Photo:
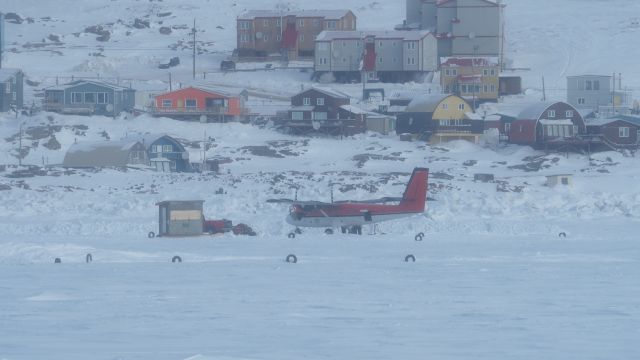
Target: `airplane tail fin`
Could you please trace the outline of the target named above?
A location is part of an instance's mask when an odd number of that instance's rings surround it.
[[[428,177],[429,170],[426,168],[415,168],[408,183],[399,206],[403,208],[403,211],[414,212],[424,212],[427,195]]]

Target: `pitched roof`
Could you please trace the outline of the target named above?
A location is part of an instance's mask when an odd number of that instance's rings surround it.
[[[12,68],[1,68],[0,71],[0,82],[3,82],[7,80],[12,77],[13,77],[21,71],[20,69]]]
[[[312,87],[304,90],[294,95],[295,96],[299,95],[308,91],[313,90],[320,92],[328,96],[336,98],[348,99],[352,98],[350,96],[340,91],[330,88],[322,87],[318,86],[314,86]]]
[[[143,146],[139,141],[126,140],[121,141],[111,141],[95,143],[78,143],[71,146],[65,155],[63,163],[63,167],[125,167],[129,162],[129,155],[136,147],[140,149],[144,150]]]
[[[66,89],[85,84],[93,84],[93,85],[106,87],[117,91],[120,90],[133,90],[133,89],[115,84],[110,83],[92,80],[77,80],[66,84],[58,85],[46,88],[45,90],[66,90]]]
[[[220,95],[226,97],[231,97],[246,96],[247,92],[245,89],[232,88],[222,87],[218,87],[214,85],[208,84],[195,84],[189,86],[163,93],[156,96],[162,96],[178,92],[183,91],[190,88],[202,91],[211,94],[216,95]]]
[[[640,117],[635,116],[621,115],[617,115],[609,118],[605,118],[591,119],[587,121],[587,126],[601,126],[609,124],[618,121],[622,121],[636,126],[640,126]]]
[[[478,0],[487,3],[493,6],[502,6],[504,5],[500,3],[495,1],[485,0]],[[436,5],[439,6],[443,5],[452,1],[454,0],[437,0],[437,1]]]
[[[439,60],[441,61],[441,66],[448,67],[458,67],[462,66],[467,67],[475,66],[480,67],[497,66],[499,65],[499,61],[498,57],[443,57]]]
[[[536,120],[540,119],[546,110],[553,105],[559,103],[552,101],[548,101],[544,102],[535,103],[525,108],[519,113],[518,118],[520,120]]]
[[[246,12],[238,17],[239,20],[252,20],[256,18],[275,17],[295,16],[296,17],[319,17],[332,20],[337,20],[348,14],[351,11],[347,9],[330,9],[328,10],[317,9],[313,10],[286,11],[270,10],[250,10]]]
[[[364,39],[365,37],[372,36],[378,39],[400,39],[408,41],[417,41],[422,39],[429,35],[434,35],[430,32],[425,30],[419,31],[390,30],[388,31],[323,31],[316,37],[316,41],[329,41],[343,39]]]

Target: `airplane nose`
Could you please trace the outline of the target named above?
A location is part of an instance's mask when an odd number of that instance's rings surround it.
[[[291,225],[297,225],[297,221],[290,213],[286,218],[286,222]]]

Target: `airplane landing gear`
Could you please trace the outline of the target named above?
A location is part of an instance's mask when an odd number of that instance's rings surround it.
[[[334,233],[333,229],[329,228],[325,229],[325,234],[330,235],[332,235]]]
[[[358,225],[354,225],[344,229],[350,234],[356,234],[361,235],[362,233],[362,226]]]

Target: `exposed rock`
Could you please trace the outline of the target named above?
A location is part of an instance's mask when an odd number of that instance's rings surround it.
[[[150,27],[150,23],[148,20],[144,20],[137,18],[134,21],[133,27],[140,29],[148,28]]]
[[[11,190],[11,187],[8,185],[4,184],[0,184],[0,191],[6,191]]]
[[[8,23],[20,24],[24,22],[25,20],[23,17],[16,13],[10,12],[9,12],[5,14],[4,15],[5,21],[10,22]]]
[[[52,135],[49,140],[44,144],[42,145],[46,148],[50,150],[59,150],[61,147],[61,145],[57,140],[55,136],[56,135]]]
[[[158,13],[157,16],[160,17],[164,17],[171,16],[172,14],[172,12],[165,12],[161,13]]]
[[[60,35],[54,34],[49,34],[47,38],[50,41],[58,43],[60,42]]]
[[[164,35],[168,35],[172,33],[172,31],[171,27],[162,26],[164,27],[160,27],[159,32]]]

